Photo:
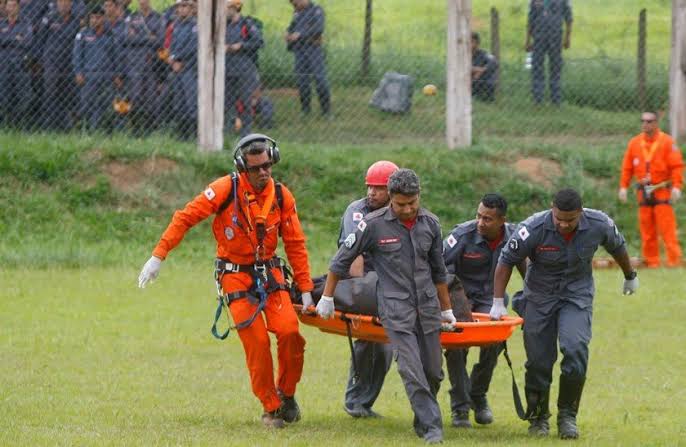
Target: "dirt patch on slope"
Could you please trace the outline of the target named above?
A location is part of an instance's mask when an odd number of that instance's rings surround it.
[[[529,157],[517,160],[513,166],[516,172],[528,178],[531,182],[539,184],[548,188],[553,187],[553,180],[562,174],[562,170],[560,164],[557,162],[552,160],[536,157]]]
[[[127,163],[116,160],[109,161],[103,164],[101,168],[103,173],[107,176],[113,188],[122,193],[132,193],[148,179],[178,170],[178,163],[171,159],[160,157],[156,157]]]

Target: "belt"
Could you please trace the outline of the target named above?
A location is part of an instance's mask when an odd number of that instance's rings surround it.
[[[669,205],[672,203],[668,200],[652,200],[650,201],[641,201],[639,204],[640,207],[653,207],[657,205],[661,205],[665,204]]]
[[[224,272],[225,273],[236,273],[241,272],[250,273],[254,272],[256,266],[262,266],[270,268],[280,267],[283,266],[281,258],[277,257],[274,257],[266,261],[253,264],[236,264],[224,259],[219,258],[215,259],[215,270]]]

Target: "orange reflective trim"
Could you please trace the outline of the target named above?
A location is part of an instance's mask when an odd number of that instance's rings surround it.
[[[662,140],[663,133],[659,131],[655,141],[651,144],[650,148],[648,148],[644,137],[641,141],[641,146],[643,158],[646,163],[646,170],[649,172],[650,163]]]

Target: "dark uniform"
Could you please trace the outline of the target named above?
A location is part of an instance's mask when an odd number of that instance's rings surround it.
[[[495,98],[495,89],[497,81],[497,71],[498,63],[494,56],[483,49],[480,48],[472,54],[472,65],[476,67],[485,67],[486,69],[478,79],[473,79],[471,83],[472,95],[484,101],[493,101]]]
[[[607,215],[600,211],[584,208],[575,232],[569,241],[555,229],[551,210],[538,212],[519,225],[502,252],[498,262],[512,267],[529,258],[523,294],[524,342],[527,355],[526,370],[526,394],[530,409],[534,408],[533,418],[548,420],[548,403],[553,367],[557,357],[557,340],[562,354],[558,407],[562,410],[578,403],[586,376],[588,360],[588,347],[591,337],[592,304],[595,290],[592,272],[592,259],[600,244],[611,254],[617,253],[624,248],[625,242],[614,223]]]
[[[447,271],[443,260],[441,231],[438,218],[424,208],[420,208],[414,225],[410,231],[397,218],[390,207],[385,207],[368,214],[357,226],[356,231],[347,237],[330,264],[331,273],[347,278],[350,266],[358,254],[368,253],[378,274],[377,293],[380,319],[392,346],[402,380],[414,413],[414,430],[420,437],[442,437],[442,423],[440,410],[436,397],[443,376],[440,338],[441,312],[435,284],[447,282]]]
[[[253,116],[253,120],[256,121],[259,126],[266,129],[271,129],[275,125],[274,118],[274,103],[268,96],[261,95],[252,102],[253,106],[251,112]]]
[[[171,74],[171,89],[174,96],[173,101],[174,117],[178,127],[185,137],[190,137],[194,132],[196,127],[198,98],[197,59],[198,46],[197,25],[196,18],[188,17],[184,19],[177,18],[174,24],[171,38],[170,55],[171,60],[181,62],[183,66],[180,72]]]
[[[32,27],[30,22],[19,15],[15,21],[11,23],[8,18],[0,20],[0,123],[19,125],[26,116],[27,108],[30,103],[31,95],[31,80],[27,65],[33,37]]]
[[[20,18],[29,22],[34,30],[36,29],[42,18],[49,14],[50,10],[50,4],[44,0],[20,0]]]
[[[253,115],[250,105],[250,98],[259,85],[259,76],[256,61],[257,52],[264,44],[260,29],[252,19],[245,17],[241,17],[235,24],[230,20],[227,24],[225,44],[229,45],[242,43],[241,49],[236,52],[226,52],[225,68],[226,74],[225,99],[226,97],[227,122],[236,116],[236,109],[242,122],[240,135],[244,136],[251,133]]]
[[[288,50],[293,51],[295,58],[295,74],[300,97],[301,109],[304,113],[310,113],[311,93],[310,83],[314,80],[320,104],[322,114],[326,115],[330,114],[330,91],[326,71],[325,55],[322,46],[325,21],[324,11],[320,6],[312,3],[301,11],[294,11],[293,17],[288,29],[289,33],[300,33],[299,39],[288,44]]]
[[[72,64],[72,56],[76,33],[78,33],[80,24],[78,18],[72,14],[65,18],[56,12],[44,18],[39,26],[34,47],[35,57],[41,64],[43,68],[42,80],[44,93],[42,100],[41,120],[43,128],[55,128],[61,130],[69,130],[72,126],[72,116],[76,108],[76,94],[74,82],[74,72]]]
[[[105,30],[111,35],[112,43],[112,52],[113,68],[112,79],[116,78],[121,81],[118,85],[113,83],[112,86],[113,99],[122,100],[127,99],[126,91],[123,84],[125,71],[130,68],[126,66],[126,53],[125,42],[127,38],[127,23],[128,17],[124,13],[113,22],[108,19],[105,20]],[[127,117],[119,114],[114,114],[113,126],[118,129],[122,129],[126,126]],[[112,103],[108,109],[112,110]]]
[[[443,243],[445,262],[449,273],[454,273],[462,283],[466,295],[470,303],[472,312],[488,313],[493,303],[493,283],[494,273],[502,248],[514,233],[514,225],[508,223],[504,225],[502,238],[491,248],[489,242],[478,233],[476,219],[455,226]],[[486,397],[498,356],[503,348],[502,343],[480,348],[479,362],[473,366],[471,376],[467,376],[466,365],[468,349],[446,350],[445,354],[448,373],[451,384],[450,394],[452,414],[468,411],[473,404],[477,408],[486,403]],[[459,309],[457,305],[453,303],[453,309]]]
[[[146,17],[140,12],[136,12],[127,17],[124,22],[123,53],[123,73],[125,77],[125,95],[131,104],[131,113],[137,127],[144,129],[151,128],[158,111],[158,104],[157,85],[153,70],[154,63],[157,58],[157,49],[161,47],[164,31],[162,17],[157,11],[152,11]]]
[[[80,115],[89,130],[93,130],[100,126],[103,117],[110,107],[113,99],[113,79],[115,72],[117,50],[116,49],[111,32],[105,32],[98,34],[93,28],[87,28],[76,35],[72,58],[75,75],[84,75],[85,82],[80,88]]]
[[[385,343],[378,343],[361,340],[354,340],[354,350],[355,362],[351,364],[348,382],[345,394],[345,405],[347,409],[354,411],[358,406],[370,410],[377,398],[383,385],[385,377],[391,365],[392,359],[392,347]],[[371,211],[365,197],[351,203],[347,208],[342,218],[339,235],[338,246],[342,246],[349,234],[354,233],[362,219]],[[365,274],[373,269],[372,260],[369,254],[364,253],[364,264]],[[357,366],[358,379],[354,381],[355,373],[353,365]]]
[[[531,0],[528,17],[528,29],[534,40],[533,44],[532,67],[532,91],[535,101],[539,103],[544,100],[545,82],[544,64],[546,54],[548,58],[551,101],[555,104],[559,104],[561,100],[561,89],[560,82],[562,66],[562,41],[563,37],[562,26],[563,21],[569,25],[573,21],[571,5],[568,0]]]

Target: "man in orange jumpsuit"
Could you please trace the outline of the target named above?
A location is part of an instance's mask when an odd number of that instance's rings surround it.
[[[262,421],[267,427],[280,428],[286,423],[300,420],[300,411],[294,396],[303,368],[305,339],[300,335],[298,320],[286,288],[281,259],[275,256],[279,234],[283,240],[285,252],[294,270],[294,281],[303,295],[303,300],[311,302],[312,284],[305,241],[292,193],[284,186],[275,182],[271,176],[271,167],[281,159],[275,140],[263,134],[250,134],[239,141],[234,151],[234,161],[237,173],[217,179],[183,208],[176,212],[139,276],[139,288],[156,278],[162,262],[171,250],[178,245],[188,230],[209,216],[214,215],[212,230],[217,243],[217,255],[215,275],[223,300],[227,302],[244,348],[253,391],[264,407]],[[278,379],[275,385],[268,331],[276,334],[278,357]]]
[[[677,266],[681,264],[682,251],[677,236],[677,226],[675,214],[672,204],[680,198],[683,181],[683,164],[681,152],[671,137],[659,129],[657,112],[643,112],[641,118],[643,132],[630,140],[623,161],[618,197],[621,202],[627,202],[627,192],[631,179],[635,176],[638,186],[637,197],[639,205],[639,226],[641,234],[643,259],[647,267],[658,267],[660,263],[658,240],[658,233],[663,240],[666,250],[668,266]]]

